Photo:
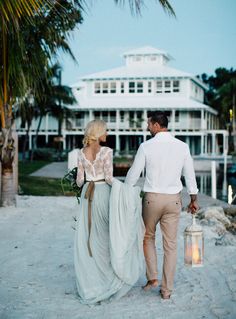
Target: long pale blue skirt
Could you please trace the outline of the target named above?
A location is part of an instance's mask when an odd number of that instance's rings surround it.
[[[80,301],[86,304],[92,304],[112,298],[118,299],[128,292],[138,279],[144,268],[144,262],[142,244],[144,233],[144,227],[141,214],[141,208],[140,189],[137,187],[132,187],[122,183],[115,179],[113,183],[112,187],[104,183],[99,183],[95,184],[95,188],[94,197],[92,203],[92,219],[90,239],[90,245],[92,253],[92,258],[89,254],[87,243],[88,239],[88,200],[84,198],[88,184],[85,184],[81,196],[81,200],[77,220],[74,245],[74,262],[77,288]]]

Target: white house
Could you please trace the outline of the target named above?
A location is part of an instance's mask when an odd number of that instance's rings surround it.
[[[228,131],[220,130],[218,124],[217,111],[204,103],[204,93],[208,89],[206,85],[193,75],[173,68],[168,65],[171,57],[168,53],[151,47],[143,47],[124,53],[125,64],[120,67],[82,77],[79,82],[73,85],[73,90],[78,103],[72,107],[75,116],[64,121],[62,133],[64,138],[63,145],[65,149],[72,149],[81,145],[84,129],[87,123],[92,119],[99,118],[106,121],[109,129],[109,145],[116,150],[116,154],[125,154],[136,150],[141,142],[149,138],[150,134],[147,130],[147,111],[152,110],[164,110],[169,116],[169,130],[178,138],[188,143],[190,147],[192,155],[202,157],[207,156],[222,157],[228,146]],[[56,136],[57,124],[48,114],[44,121],[39,134],[44,138],[46,143]],[[35,134],[37,120],[31,129],[30,137]],[[26,134],[24,129],[20,129],[18,124],[18,135]],[[30,147],[32,142],[30,138]]]

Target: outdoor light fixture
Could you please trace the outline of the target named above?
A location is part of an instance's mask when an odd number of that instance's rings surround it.
[[[203,266],[204,246],[204,238],[203,234],[202,227],[196,223],[195,217],[193,214],[192,219],[192,224],[186,227],[185,231],[184,232],[185,252],[184,257],[184,262],[186,266],[195,267],[199,267]]]

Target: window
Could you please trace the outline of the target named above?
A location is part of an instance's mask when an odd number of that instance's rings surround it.
[[[101,83],[99,82],[95,82],[94,91],[95,94],[100,94],[101,92]]]
[[[137,62],[141,61],[141,57],[139,56],[137,56],[132,59]]]
[[[143,93],[143,82],[137,82],[137,93]]]
[[[143,82],[139,81],[137,82],[129,82],[129,93],[143,93]]]
[[[173,80],[173,92],[179,92],[180,90],[179,85],[179,81],[175,80],[174,82]]]
[[[108,84],[109,83],[106,82],[102,83],[102,93],[103,93],[107,94],[108,92]]]
[[[176,110],[175,115],[175,122],[177,122],[178,124],[179,120],[179,111]]]
[[[110,85],[110,93],[116,93],[116,82],[111,82]]]
[[[120,122],[124,122],[124,111],[120,111]]]
[[[136,126],[139,128],[141,128],[142,124],[142,120],[143,122],[142,117],[142,111],[137,111],[136,116],[137,114],[137,119]]]
[[[110,111],[110,122],[114,122],[112,123],[116,122],[116,111]]]
[[[162,81],[156,81],[156,93],[162,93],[163,92]]]
[[[129,93],[135,93],[135,82],[129,82]]]
[[[150,80],[148,83],[148,93],[151,93],[152,91],[152,83]]]
[[[171,91],[171,81],[170,82],[169,80],[164,82],[165,84],[165,93],[170,93]]]
[[[120,86],[121,85],[120,87],[121,91],[121,93],[124,93],[124,82],[121,82]]]
[[[150,56],[150,61],[156,61],[157,60],[156,56]]]
[[[106,123],[108,120],[108,111],[102,111],[102,118]]]
[[[94,118],[96,119],[100,119],[100,111],[95,111],[94,114]]]

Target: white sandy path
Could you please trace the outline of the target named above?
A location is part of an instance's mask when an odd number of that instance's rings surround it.
[[[178,261],[174,292],[170,301],[162,301],[157,289],[147,293],[142,291],[141,287],[145,282],[144,275],[130,292],[119,301],[89,307],[79,303],[76,294],[73,260],[74,219],[78,206],[75,198],[63,197],[45,197],[23,196],[18,198],[18,208],[0,208],[0,319],[25,319],[32,318],[43,319],[66,318],[70,319],[107,318],[117,319],[126,318],[146,318],[151,319],[162,318],[191,319],[203,318],[236,319],[236,246],[215,246],[215,240],[218,236],[210,227],[204,226],[205,238],[205,267],[196,269],[189,269],[183,266],[183,232],[185,227],[190,221],[190,216],[182,211],[179,230]],[[162,257],[161,242],[158,234],[158,256]],[[213,201],[204,195],[201,201],[205,203]],[[161,270],[159,276],[161,279]]]

